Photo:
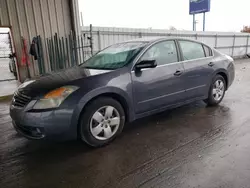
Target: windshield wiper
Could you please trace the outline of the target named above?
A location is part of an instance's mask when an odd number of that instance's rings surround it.
[[[117,68],[113,68],[99,67],[94,67],[88,66],[84,66],[82,67],[88,69],[92,69],[105,70],[114,70]]]

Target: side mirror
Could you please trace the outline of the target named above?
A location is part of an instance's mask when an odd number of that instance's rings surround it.
[[[141,61],[135,65],[135,67],[138,71],[139,70],[146,68],[155,68],[157,65],[156,60],[143,60]]]

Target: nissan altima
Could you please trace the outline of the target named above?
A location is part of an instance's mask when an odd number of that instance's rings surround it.
[[[47,75],[35,80],[31,80],[22,84],[14,94],[10,107],[10,112],[14,128],[25,137],[32,139],[74,139],[78,138],[89,145],[95,147],[99,147],[111,142],[122,132],[125,123],[172,108],[198,100],[203,100],[207,105],[214,106],[220,103],[235,77],[235,70],[232,58],[223,54],[203,43],[192,40],[169,37],[171,38],[138,39],[112,45],[101,51],[80,65],[69,69]]]

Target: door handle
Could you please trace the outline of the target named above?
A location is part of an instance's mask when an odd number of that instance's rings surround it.
[[[207,65],[211,67],[215,65],[213,62],[211,62]]]
[[[183,72],[179,70],[175,70],[177,71],[173,74],[176,76],[180,76]]]

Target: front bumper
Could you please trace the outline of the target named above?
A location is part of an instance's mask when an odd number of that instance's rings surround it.
[[[11,104],[10,109],[10,115],[13,121],[13,125],[16,130],[20,133],[27,138],[32,139],[47,139],[64,140],[75,139],[77,135],[75,131],[72,128],[71,124],[73,113],[73,109],[58,109],[43,111],[32,111],[30,106],[33,106],[32,101],[24,108],[19,108]]]
[[[37,140],[45,138],[45,135],[44,128],[39,127],[38,129],[38,127],[28,126],[24,126],[20,124],[18,124],[14,121],[12,121],[12,123],[17,132],[21,134],[25,137],[31,139],[35,139]]]

